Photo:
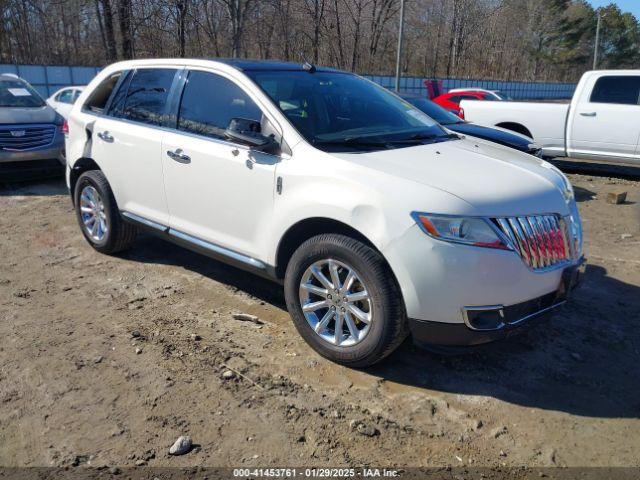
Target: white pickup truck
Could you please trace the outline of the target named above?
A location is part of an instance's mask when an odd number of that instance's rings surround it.
[[[542,146],[544,156],[552,157],[567,157],[603,160],[614,162],[640,161],[640,70],[587,71],[581,78],[570,104],[523,102],[489,102],[464,100],[461,104],[465,119],[482,125],[503,127],[531,137]]]

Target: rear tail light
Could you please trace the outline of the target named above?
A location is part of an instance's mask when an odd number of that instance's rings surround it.
[[[66,136],[68,136],[69,132],[69,126],[67,120],[64,120],[64,121],[61,127],[61,132]]]
[[[465,109],[461,108],[460,107],[458,115],[460,118],[464,120],[465,119],[465,115],[464,110]]]

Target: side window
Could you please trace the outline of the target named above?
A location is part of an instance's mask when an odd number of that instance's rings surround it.
[[[152,125],[161,125],[165,118],[166,106],[169,93],[173,80],[177,71],[176,69],[139,69],[134,72],[124,99],[124,106],[120,116],[127,119]]]
[[[56,96],[56,100],[61,103],[72,104],[74,100],[73,90],[64,90]]]
[[[81,90],[74,90],[73,92],[72,99],[72,103],[74,103],[78,98],[82,92]]]
[[[133,71],[128,71],[125,75],[121,80],[116,88],[116,90],[113,94],[108,108],[107,115],[111,116],[118,117],[122,116],[122,112],[124,107],[127,96],[129,85]]]
[[[595,84],[590,99],[590,103],[626,104],[627,105],[638,105],[640,93],[640,76],[605,76],[598,79]]]
[[[123,72],[118,72],[113,74],[103,81],[91,94],[82,108],[94,113],[102,113],[112,93],[114,88]]]
[[[239,86],[227,79],[215,74],[198,71],[190,71],[182,96],[178,118],[178,129],[196,134],[218,138],[224,138],[224,132],[232,118],[243,118],[261,122],[262,114],[260,109],[246,94]]]

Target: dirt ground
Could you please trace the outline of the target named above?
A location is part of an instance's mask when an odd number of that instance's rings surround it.
[[[484,466],[498,471],[504,466],[640,466],[640,180],[572,174],[585,227],[585,251],[589,265],[584,283],[568,307],[528,333],[463,356],[445,357],[418,350],[408,341],[384,363],[363,371],[340,367],[319,357],[299,338],[286,312],[281,287],[148,236],[141,236],[134,249],[116,258],[95,253],[81,236],[62,180],[5,185],[0,191],[0,466],[258,466]],[[190,435],[196,445],[188,455],[169,457],[168,447],[181,435]],[[624,205],[606,204],[605,193],[618,188],[630,193]],[[232,313],[254,313],[263,324],[235,320]],[[222,376],[227,369],[233,371],[233,379]]]

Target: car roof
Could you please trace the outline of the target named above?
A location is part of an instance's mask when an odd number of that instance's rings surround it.
[[[300,63],[272,60],[259,60],[228,58],[205,58],[204,60],[223,63],[241,71],[305,71],[304,63]],[[321,72],[349,73],[344,71],[328,67],[314,65],[316,71]]]
[[[208,58],[163,58],[151,59],[129,60],[118,62],[110,65],[103,70],[109,72],[121,69],[134,69],[138,67],[171,66],[179,66],[183,65],[198,66],[206,66],[208,63],[224,65],[235,70],[244,72],[253,71],[308,71],[309,67],[305,68],[305,64],[301,63],[289,62],[273,60],[259,60],[228,58],[220,58],[210,57]],[[352,75],[348,72],[328,67],[313,65],[316,72],[327,72],[342,73]]]
[[[25,81],[17,75],[12,73],[3,73],[1,74],[0,75],[0,80],[14,80]]]
[[[488,92],[484,92],[475,90],[458,90],[454,91],[450,91],[443,95],[447,95],[452,96],[465,94],[472,95],[481,95]]]
[[[488,93],[496,93],[496,91],[477,87],[469,87],[465,88],[455,88],[448,91],[448,93],[456,93],[467,92]]]

